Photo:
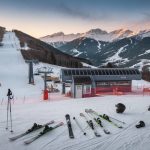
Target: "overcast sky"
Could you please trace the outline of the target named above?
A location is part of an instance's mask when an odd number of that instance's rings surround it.
[[[134,30],[134,31],[146,29],[150,29],[150,0],[0,0],[0,26],[3,26],[9,29],[18,29],[23,31],[36,37],[40,37],[57,32],[62,31],[66,33],[71,33],[84,32],[92,28],[100,28],[104,30],[110,31],[121,28],[128,28]]]

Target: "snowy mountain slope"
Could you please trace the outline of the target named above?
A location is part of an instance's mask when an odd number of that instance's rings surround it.
[[[150,37],[150,30],[143,30],[145,31],[141,31],[135,36],[143,38],[148,37]]]
[[[81,37],[83,35],[79,33],[75,34],[64,34],[63,32],[59,32],[57,33],[53,33],[55,34],[45,36],[40,38],[40,40],[41,40],[55,47],[56,47],[56,48],[61,46],[67,42],[68,42]]]
[[[61,66],[70,67],[82,67],[81,61],[82,62],[84,62],[89,63],[86,60],[75,57],[72,56],[65,53],[44,42],[29,35],[21,31],[15,30],[13,30],[20,41],[21,48],[21,52],[25,60],[26,59],[36,59],[40,61],[41,62],[57,65]],[[27,45],[30,49],[26,50],[24,49],[25,45],[26,43]]]
[[[65,34],[62,32],[54,33],[54,34],[39,38],[43,41],[48,43],[53,46],[58,48],[59,47],[65,44],[67,43],[65,42],[69,42],[82,37],[84,38],[85,37],[94,39],[100,41],[104,41],[108,42],[109,40],[109,42],[120,39],[133,36],[134,35],[136,34],[133,31],[129,30],[122,29],[116,30],[115,30],[111,32],[104,31],[98,28],[96,29],[92,29],[84,33],[70,34]]]
[[[83,58],[88,59],[96,66],[100,66],[109,62],[113,62],[115,64],[124,67],[138,66],[136,67],[141,68],[145,64],[149,64],[150,62],[150,55],[149,51],[150,47],[150,37],[141,38],[137,38],[137,36],[133,36],[133,37],[121,39],[116,41],[111,42],[107,42],[99,41],[93,39],[87,38],[80,38],[67,43],[59,48],[61,50],[69,54]]]
[[[128,37],[130,37],[134,35],[134,32],[129,30],[119,29],[120,30],[115,30],[111,32],[108,33],[107,31],[104,31],[100,29],[93,29],[91,30],[87,32],[86,32],[84,36],[90,38],[100,41],[113,42],[111,41],[122,39]]]
[[[44,85],[43,79],[39,76],[35,76],[35,85],[32,85],[28,84],[28,64],[26,64],[24,59],[23,58],[19,49],[20,49],[20,42],[16,36],[14,32],[6,32],[4,35],[3,42],[2,40],[3,46],[0,47],[0,84],[1,82],[0,91],[0,100],[5,99],[3,100],[7,100],[7,92],[8,88],[10,88],[14,94],[15,98],[16,99],[20,100],[25,99],[31,99],[36,100],[38,97],[38,99],[42,99],[42,92]],[[45,65],[41,64],[41,63],[33,67],[35,70]],[[54,73],[58,72],[60,70],[59,68],[61,67],[56,67],[58,71],[54,70]],[[53,65],[48,65],[51,66]]]

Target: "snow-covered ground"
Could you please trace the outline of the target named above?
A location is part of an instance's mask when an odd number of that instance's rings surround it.
[[[20,43],[18,39],[13,32],[6,32],[3,39],[3,47],[0,47],[0,85],[1,83],[0,90],[0,100],[6,100],[7,98],[7,91],[9,87],[12,91],[14,95],[14,98],[20,100],[24,100],[28,99],[37,100],[42,99],[42,91],[44,87],[44,83],[42,78],[40,77],[42,76],[35,76],[35,85],[28,84],[29,80],[28,79],[28,64],[26,63],[25,62],[20,52]],[[55,66],[41,63],[34,65],[34,68],[35,72],[37,68],[41,68],[45,67],[49,68],[50,67],[52,68],[55,75],[58,76],[59,76],[60,67]]]
[[[147,110],[148,105],[150,105],[150,96],[112,96],[104,96],[106,97],[101,97],[81,99],[71,99],[62,101],[52,102],[51,101],[28,104],[15,104],[12,106],[13,122],[13,127],[14,133],[9,133],[11,132],[5,130],[6,124],[6,105],[0,106],[0,113],[1,111],[0,120],[0,145],[2,150],[13,150],[17,149],[22,150],[30,150],[34,149],[39,150],[94,150],[121,150],[119,149],[128,150],[149,150],[150,144],[149,140],[150,136],[150,114]],[[34,122],[41,124],[43,124],[51,120],[55,120],[57,123],[63,121],[66,125],[65,116],[68,112],[71,116],[71,118],[75,116],[79,121],[87,134],[87,136],[84,136],[75,123],[72,118],[72,123],[75,139],[69,139],[68,134],[67,126],[65,125],[45,135],[29,145],[24,145],[23,142],[28,139],[32,137],[38,133],[38,131],[32,134],[23,137],[15,141],[11,142],[7,138],[21,133],[25,131],[31,127]],[[104,134],[101,128],[97,126],[96,128],[101,135],[101,137],[95,137],[92,131],[88,128],[86,123],[84,119],[78,114],[85,111],[83,110],[87,108],[92,108],[100,113],[104,113],[121,120],[126,122],[123,129],[119,129],[114,127],[107,122],[103,122],[104,126],[112,133],[109,135]],[[124,103],[126,106],[126,111],[122,114],[115,114],[115,104],[120,102]],[[135,125],[139,120],[143,120],[146,124],[146,128],[136,129]]]
[[[103,96],[91,98],[77,99],[65,98],[58,93],[50,96],[50,100],[46,101],[42,101],[43,79],[39,76],[35,76],[35,85],[28,85],[28,65],[25,63],[19,50],[20,47],[19,42],[14,33],[8,31],[5,35],[3,40],[4,46],[0,48],[0,81],[1,85],[0,90],[0,150],[17,150],[15,149],[24,150],[149,150],[150,144],[150,112],[146,110],[150,104],[150,95],[137,95]],[[102,114],[104,113],[123,121],[126,122],[123,129],[119,129],[104,121],[103,122],[104,127],[108,129],[111,133],[110,135],[106,135],[99,126],[96,126],[97,131],[101,134],[101,137],[95,137],[83,118],[79,116],[79,112],[87,113],[84,112],[86,108],[91,108]],[[35,132],[12,142],[8,138],[19,134],[30,128],[33,124],[35,122],[39,124],[43,124],[51,120],[55,120],[56,123],[64,121],[64,126],[60,127],[38,139],[31,144],[28,145],[24,145],[24,141],[36,135],[39,131]],[[6,118],[7,98],[6,96],[8,88],[11,88],[15,96],[15,101],[12,105],[13,128],[14,132],[12,133],[5,129],[6,125]],[[69,139],[65,118],[65,114],[70,114],[72,123],[73,131],[76,139]],[[59,76],[60,67],[41,63],[34,66],[34,71],[40,68],[47,67],[52,67],[54,72],[53,76]],[[133,81],[133,88],[142,91],[142,87],[150,87],[150,83],[142,81]],[[126,111],[122,114],[117,114],[115,111],[115,104],[120,102],[126,104]],[[84,136],[72,118],[75,116],[78,119],[88,136]],[[146,128],[136,129],[135,125],[139,120],[143,120],[146,124]],[[59,101],[53,101],[51,96],[56,96]],[[30,103],[26,102],[31,100],[35,100]],[[24,101],[21,99],[27,99]],[[10,123],[9,128],[10,130]]]

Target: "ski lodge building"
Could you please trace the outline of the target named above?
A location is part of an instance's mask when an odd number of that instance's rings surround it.
[[[123,68],[100,68],[96,69],[90,68],[64,68],[66,69],[61,69],[61,77],[60,77],[63,84],[62,89],[62,93],[65,94],[65,85],[66,83],[70,83],[71,85],[71,97],[76,98],[81,98],[95,96],[98,94],[106,92],[131,92],[132,88],[132,80],[141,80],[141,74],[137,69]]]

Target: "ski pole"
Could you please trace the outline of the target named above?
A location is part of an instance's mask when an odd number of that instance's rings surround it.
[[[83,135],[86,135],[86,131],[85,133],[83,129],[75,117],[73,117],[73,118],[77,125],[83,133]]]
[[[3,104],[3,100],[4,100],[2,97],[1,106]]]
[[[11,131],[9,132],[13,132],[12,127],[12,116],[11,103],[11,99],[10,101],[10,117],[11,127]]]
[[[8,118],[9,106],[9,99],[8,97],[7,106],[7,119],[6,130],[8,129]]]

